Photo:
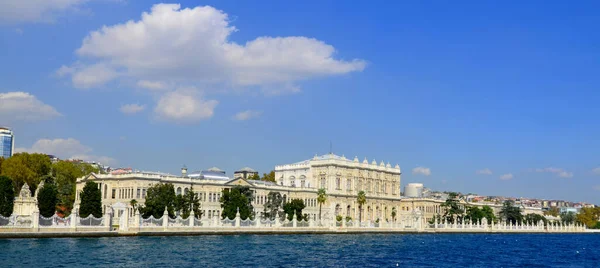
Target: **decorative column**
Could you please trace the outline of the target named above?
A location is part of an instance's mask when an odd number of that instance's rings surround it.
[[[297,218],[293,216],[292,223],[292,225],[294,228],[297,227]]]
[[[140,224],[141,223],[139,210],[135,209],[134,214],[134,220],[133,225],[132,227],[139,230]]]
[[[77,223],[78,219],[77,214],[78,214],[76,209],[74,209],[71,214],[70,217],[70,226],[72,230],[72,231],[76,231]]]
[[[276,215],[275,220],[275,227],[280,227],[280,219],[279,215]]]
[[[108,207],[107,206],[106,211],[107,211],[104,216],[105,217],[104,222],[105,222],[105,226],[108,227],[108,231],[111,231],[112,227],[112,212],[113,214],[112,208]]]
[[[261,226],[261,220],[260,216],[256,218],[255,217],[256,223],[255,227],[258,228],[262,227]]]
[[[168,227],[168,223],[169,217],[167,207],[165,207],[165,209],[163,213],[162,220],[163,226],[163,230],[166,231]]]
[[[39,230],[39,219],[40,213],[39,215],[39,210],[36,205],[32,214],[32,227],[34,232],[38,232]]]
[[[189,217],[188,215],[189,223],[188,222],[189,226],[190,227],[194,227],[195,223],[195,214],[193,210],[191,210]]]
[[[240,213],[239,212],[239,208],[237,208],[235,220],[235,227],[240,227],[241,219]]]

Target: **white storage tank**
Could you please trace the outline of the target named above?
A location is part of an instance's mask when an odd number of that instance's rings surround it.
[[[423,184],[421,183],[410,183],[405,186],[404,196],[409,197],[422,197],[423,191]]]

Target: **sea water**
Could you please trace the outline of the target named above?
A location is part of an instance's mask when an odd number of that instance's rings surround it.
[[[596,234],[332,234],[328,235],[219,235],[164,237],[134,237],[15,239],[0,239],[0,258],[2,267],[70,267],[90,266],[111,267],[300,267],[600,267],[600,235]]]

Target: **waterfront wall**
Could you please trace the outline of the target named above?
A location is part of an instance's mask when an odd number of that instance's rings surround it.
[[[405,219],[397,222],[348,221],[322,220],[297,221],[295,218],[291,221],[277,217],[273,220],[265,219],[240,219],[239,212],[234,219],[215,217],[198,219],[193,214],[186,218],[170,218],[166,211],[161,218],[148,217],[144,218],[137,212],[134,217],[128,217],[128,213],[123,213],[118,217],[114,217],[111,212],[97,219],[91,215],[85,218],[79,217],[76,213],[64,218],[57,215],[47,218],[35,211],[29,216],[22,216],[0,217],[0,237],[17,237],[80,236],[96,236],[103,232],[103,236],[124,235],[177,235],[206,234],[249,233],[362,233],[381,232],[400,233],[404,232],[417,233],[579,233],[588,231],[583,225],[575,224],[568,225],[560,224],[527,223],[518,225],[504,223],[496,224],[483,221],[458,224],[439,221],[433,224],[425,223],[422,217],[417,216],[410,220]]]

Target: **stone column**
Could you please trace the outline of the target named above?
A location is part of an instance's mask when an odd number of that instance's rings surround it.
[[[256,228],[260,228],[261,226],[261,220],[260,216],[256,218],[255,217],[256,223]]]
[[[132,227],[139,230],[141,220],[140,219],[141,216],[140,215],[139,211],[136,209],[134,212],[134,220],[133,225]]]
[[[297,227],[297,219],[294,215],[293,217],[292,222],[294,228]]]
[[[38,232],[39,230],[39,219],[40,213],[39,215],[39,210],[36,205],[32,214],[32,227],[34,232]]]
[[[276,215],[275,220],[275,227],[280,227],[280,219],[279,215]]]
[[[194,227],[195,215],[194,211],[192,210],[190,213],[189,218],[188,216],[189,221],[188,225],[190,226],[188,227]]]
[[[235,227],[240,227],[241,225],[240,226],[241,221],[241,217],[239,212],[239,208],[237,208],[237,210],[235,220]]]
[[[105,227],[107,227],[110,232],[112,228],[112,208],[108,207],[106,209],[107,213],[105,213],[104,217],[104,221]]]
[[[167,207],[165,207],[165,210],[164,210],[162,218],[163,230],[166,231],[168,227],[168,222],[169,218],[168,211]]]
[[[72,230],[72,231],[76,231],[77,224],[78,218],[77,214],[78,214],[76,209],[75,208],[72,212],[70,216],[70,226]]]

